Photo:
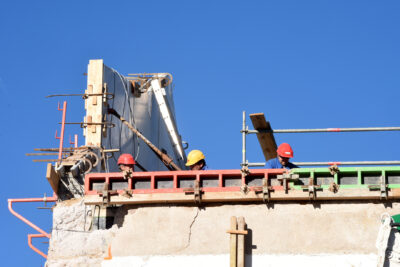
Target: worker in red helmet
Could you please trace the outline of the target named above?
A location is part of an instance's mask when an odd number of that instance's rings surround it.
[[[134,170],[134,166],[136,163],[131,154],[121,154],[119,158],[118,159],[118,165],[121,171],[124,172],[131,172],[131,174]]]
[[[281,169],[283,168],[288,169],[297,168],[299,167],[289,161],[290,158],[293,158],[293,151],[290,145],[286,143],[283,143],[278,147],[277,152],[278,156],[275,158],[268,160],[266,164],[266,168],[269,169]]]

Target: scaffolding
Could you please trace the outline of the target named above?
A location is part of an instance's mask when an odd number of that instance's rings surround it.
[[[278,133],[321,133],[358,132],[387,131],[400,131],[400,127],[375,127],[353,128],[328,128],[306,129],[272,129],[269,122],[266,121],[263,113],[250,114],[254,128],[257,128],[251,131],[246,124],[246,112],[243,110],[242,123],[242,130],[240,131],[242,134],[242,157],[241,168],[244,173],[248,172],[248,167],[260,167],[265,166],[265,162],[257,163],[249,163],[246,157],[246,138],[248,134],[256,134],[264,154],[266,161],[272,158],[276,157],[276,142],[273,134]],[[294,162],[292,163],[298,166],[311,166],[356,165],[400,165],[400,161],[354,161],[340,162],[336,161],[334,162]]]

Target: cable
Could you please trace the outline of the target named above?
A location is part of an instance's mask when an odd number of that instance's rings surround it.
[[[115,96],[116,88],[116,79],[115,74],[118,76],[123,86],[125,95],[125,99],[123,101],[122,114],[125,118],[126,106],[128,103],[129,120],[132,125],[137,129],[134,118],[133,113],[132,106],[130,105],[128,87],[129,89],[129,81],[125,79],[122,75],[112,68],[110,68],[113,72],[114,73],[113,78],[113,93]],[[133,148],[135,152],[135,143],[137,147],[136,151],[135,160],[137,160],[139,156],[140,150],[140,146],[138,137],[136,135],[136,142],[134,142],[133,144]],[[109,172],[109,167],[108,160],[112,158],[115,162],[116,163],[117,163],[117,159],[116,159],[114,154],[113,153],[112,157],[105,159],[105,167],[107,172]],[[119,133],[120,133],[117,143],[118,141],[118,147],[121,148],[122,146],[122,124]],[[108,136],[108,140],[110,147],[113,147],[112,139],[111,134],[111,130]],[[113,98],[111,105],[112,108],[114,108],[114,99],[116,98]],[[110,122],[112,123],[114,119],[112,115],[111,117],[111,121]]]

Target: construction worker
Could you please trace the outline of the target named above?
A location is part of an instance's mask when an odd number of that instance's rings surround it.
[[[121,154],[119,158],[118,157],[118,162],[117,162],[119,167],[122,172],[133,172],[134,170],[134,166],[136,163],[131,154]]]
[[[192,170],[204,170],[204,169],[206,166],[205,157],[201,150],[193,150],[191,151],[190,151],[187,158],[187,162],[185,165],[189,167],[191,171]]]
[[[269,169],[279,169],[283,168],[288,169],[297,168],[299,167],[289,161],[290,158],[293,158],[293,151],[290,145],[286,143],[283,143],[278,147],[277,152],[278,156],[275,158],[268,160],[266,164],[266,168]]]

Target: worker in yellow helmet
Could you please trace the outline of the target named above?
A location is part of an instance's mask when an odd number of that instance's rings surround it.
[[[189,167],[191,171],[192,170],[204,170],[205,166],[206,166],[205,157],[201,150],[193,150],[191,151],[190,151],[187,158],[187,162],[185,165]]]

